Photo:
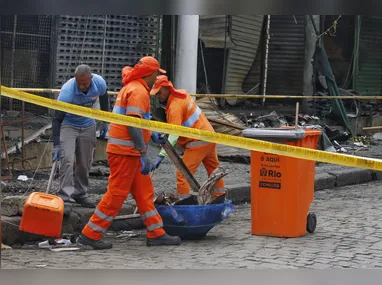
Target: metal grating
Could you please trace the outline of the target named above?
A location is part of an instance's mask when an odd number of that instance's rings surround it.
[[[2,53],[1,74],[2,84],[6,86],[13,87],[45,88],[51,86],[50,74],[51,70],[51,39],[53,16],[47,16],[43,15],[35,16],[24,16],[17,15],[13,16],[1,16],[1,35]],[[12,100],[12,109],[20,110],[22,103],[18,100]],[[10,108],[9,102],[9,98],[2,98],[2,108]],[[26,110],[31,109],[36,109],[35,105],[27,103],[25,105]]]
[[[305,16],[294,16],[290,15],[286,16],[277,16],[270,16],[270,35],[268,61],[267,86],[266,93],[273,95],[302,95],[303,89],[303,81],[305,45]]]
[[[382,91],[382,31],[381,33],[382,25],[382,17],[370,16],[362,16],[359,44],[359,49],[358,70],[356,80],[356,89],[360,94],[369,95],[381,95]]]
[[[228,16],[224,15],[201,15],[199,22],[200,38],[203,42],[205,48],[233,48],[234,46],[228,34]]]
[[[156,56],[157,50],[159,16],[138,16],[118,15],[96,16],[60,16],[58,27],[57,51],[56,62],[57,67],[56,74],[56,87],[60,88],[66,81],[72,77],[76,66],[82,63],[88,64],[92,68],[93,72],[98,74],[103,75],[108,84],[108,90],[117,91],[121,88],[121,71],[124,66],[129,65],[133,65],[143,56],[149,55]]]
[[[254,61],[249,72],[246,77],[243,83],[243,91],[248,94],[262,94],[261,90],[262,82],[262,62],[266,55],[265,42],[266,44],[267,35],[263,30],[262,32],[259,44],[258,50]],[[267,25],[266,17],[264,15],[263,25]]]
[[[243,83],[252,66],[256,56],[258,49],[262,31],[263,21],[263,15],[246,16],[242,15],[238,15],[236,16],[232,16],[230,37],[235,46],[235,47],[229,50],[227,62],[227,67],[225,84],[224,93],[231,94],[243,94]],[[226,99],[231,104],[235,104],[237,100],[235,99]]]

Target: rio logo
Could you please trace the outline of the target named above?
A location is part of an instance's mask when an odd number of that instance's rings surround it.
[[[272,170],[268,170],[264,168],[261,168],[260,171],[260,176],[265,177],[280,178],[282,177],[282,173],[277,171]]]

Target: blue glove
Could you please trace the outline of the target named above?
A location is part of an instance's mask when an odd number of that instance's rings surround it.
[[[155,169],[157,169],[163,160],[164,158],[164,156],[159,156],[161,155],[157,156],[155,163],[152,165],[151,170],[152,171]]]
[[[161,144],[165,144],[165,140],[162,138],[162,134],[157,132],[152,132],[152,139],[154,143]]]
[[[52,160],[55,161],[60,161],[64,156],[64,154],[62,150],[60,145],[56,145],[55,147],[54,145],[52,156]]]
[[[107,134],[108,130],[108,123],[104,122],[101,122],[100,125],[100,136],[98,137],[103,138],[105,138]]]
[[[141,152],[141,158],[140,158],[142,165],[141,173],[144,175],[148,175],[150,172],[151,167],[150,163],[151,164],[149,159],[148,154],[147,152],[143,152],[142,154]]]

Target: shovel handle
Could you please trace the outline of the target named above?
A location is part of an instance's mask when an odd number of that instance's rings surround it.
[[[48,194],[51,188],[53,181],[54,176],[57,168],[57,164],[58,162],[56,159],[53,163],[51,173],[49,179],[47,188],[45,193]]]

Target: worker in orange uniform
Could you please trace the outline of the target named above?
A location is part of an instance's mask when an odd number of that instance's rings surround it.
[[[102,236],[110,226],[113,220],[120,210],[130,191],[136,201],[139,213],[146,227],[147,245],[177,245],[181,243],[181,239],[176,236],[170,236],[163,230],[163,222],[154,205],[154,189],[150,174],[151,166],[147,151],[150,138],[156,143],[165,143],[159,134],[148,130],[111,123],[106,151],[110,168],[109,182],[107,191],[86,226],[77,240],[81,244],[90,246],[96,249],[107,249],[112,248],[112,244],[101,241]],[[157,76],[165,71],[161,69],[157,60],[153,57],[148,56],[141,58],[134,68],[126,67],[122,70],[122,82],[124,86],[119,92],[113,109],[113,113],[141,118],[150,120],[150,90],[154,84]]]
[[[184,90],[178,90],[174,88],[172,84],[165,75],[159,75],[151,92],[156,95],[162,107],[165,108],[167,123],[203,130],[214,132],[213,128],[206,117],[188,93]],[[219,166],[219,162],[216,149],[216,144],[184,137],[179,137],[176,141],[176,137],[170,135],[169,140],[173,145],[177,144],[184,149],[184,153],[182,159],[185,164],[191,173],[194,174],[201,163],[204,165],[209,176]],[[190,194],[190,185],[181,173],[177,170],[177,193],[180,198],[187,198]],[[215,197],[225,194],[224,187],[224,180],[220,179],[216,186],[214,196]],[[158,168],[165,156],[161,151],[152,167],[152,170]]]

